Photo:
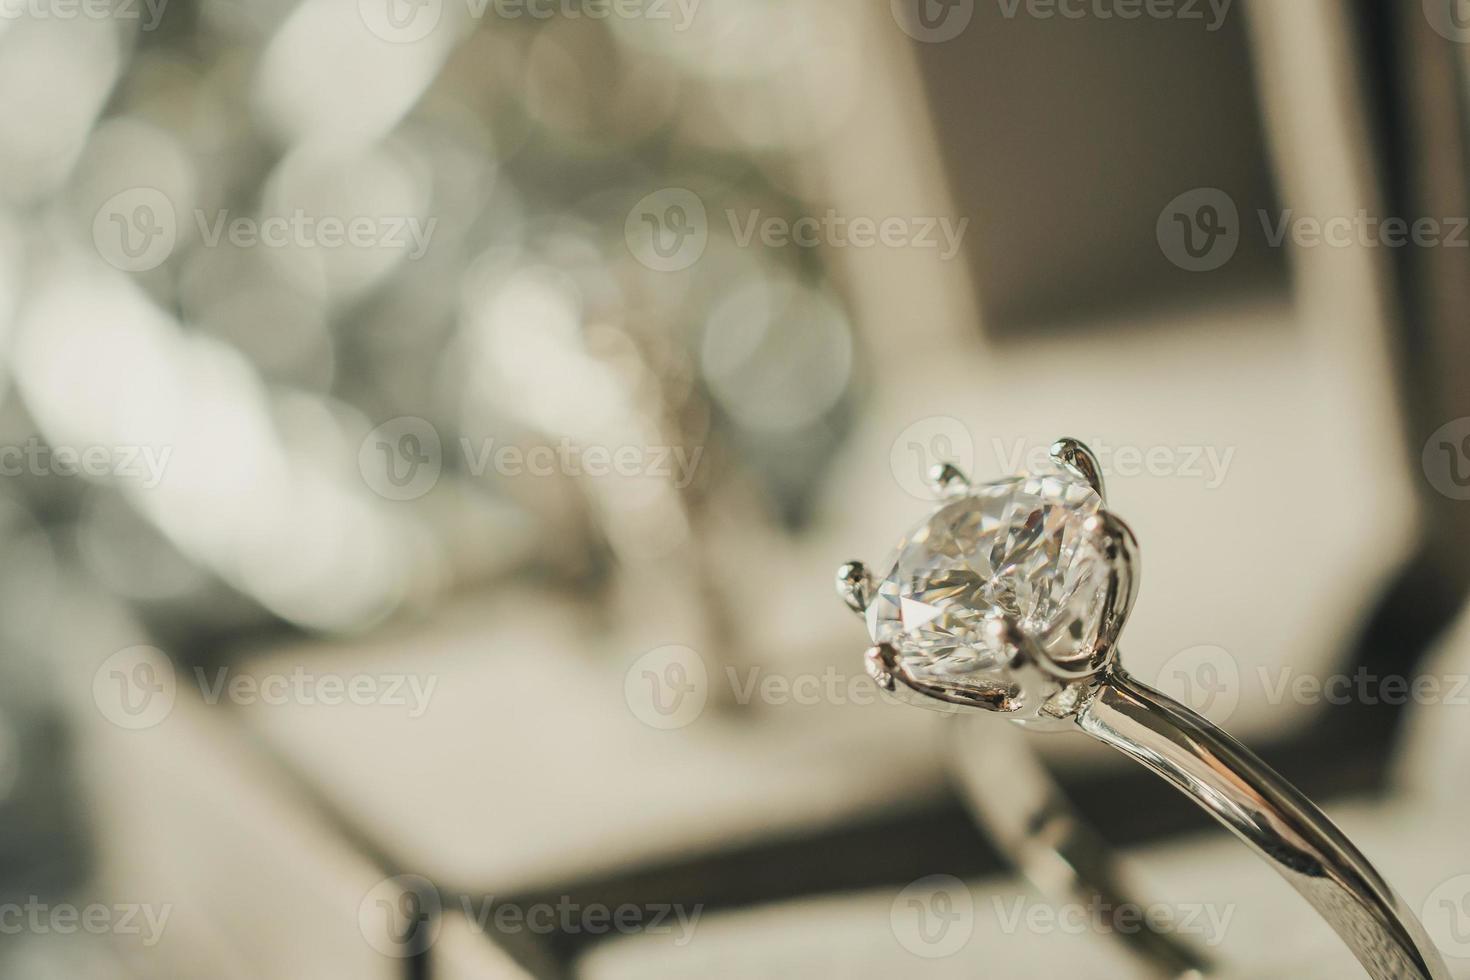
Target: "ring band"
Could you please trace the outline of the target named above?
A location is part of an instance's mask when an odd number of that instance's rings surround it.
[[[1342,832],[1312,803],[1249,750],[1194,712],[1116,669],[1103,681],[1094,700],[1076,717],[1079,730],[1119,750],[1170,782],[1238,837],[1298,891],[1334,929],[1373,978],[1401,980],[1449,980],[1447,969],[1415,915]],[[982,737],[955,747],[957,773],[972,813],[1023,874],[1042,892],[1055,896],[1096,896],[1114,908],[1130,901],[1121,866],[1110,848],[1075,812],[1021,737],[1000,739],[992,725]],[[1197,951],[1169,936],[1146,930],[1118,934],[1140,965],[1156,976],[1185,978],[1209,975],[1211,963]]]
[[[867,651],[867,671],[885,692],[919,706],[999,713],[1026,728],[1082,732],[1120,751],[1175,786],[1234,834],[1295,888],[1330,925],[1374,980],[1451,980],[1447,968],[1418,919],[1346,836],[1304,795],[1237,741],[1185,706],[1135,680],[1118,664],[1117,639],[1137,593],[1139,548],[1128,526],[1105,509],[1101,470],[1094,455],[1080,442],[1062,439],[1052,448],[1053,469],[975,487],[952,466],[936,467],[930,478],[941,506],[901,543],[892,570],[880,583],[857,561],[838,569],[838,595],[865,617],[876,646]],[[1076,816],[1038,759],[989,731],[957,747],[956,760],[968,804],[1005,855],[1046,894],[1081,893],[1120,905],[1125,895],[1123,870],[1101,839]],[[1192,978],[1208,975],[1211,965],[1200,953],[1160,931],[1119,933],[1137,962],[1158,976]]]

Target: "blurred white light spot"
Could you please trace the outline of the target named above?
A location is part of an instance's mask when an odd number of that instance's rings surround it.
[[[136,117],[123,116],[106,119],[91,136],[69,192],[86,234],[99,255],[116,268],[126,271],[144,271],[161,265],[189,240],[196,226],[191,214],[198,189],[195,163],[174,133]]]
[[[413,43],[395,43],[372,32],[355,0],[304,0],[272,39],[261,60],[256,88],[257,106],[264,119],[291,142],[305,138],[371,140],[389,131],[431,84],[462,31],[464,4],[449,4],[433,30]]]
[[[234,349],[207,338],[187,337],[128,280],[90,263],[71,262],[42,276],[18,328],[16,350],[19,384],[30,410],[53,445],[127,447],[162,462],[144,478],[117,480],[118,488],[180,549],[281,616],[310,627],[332,629],[361,626],[390,611],[402,595],[408,574],[409,528],[373,507],[364,488],[340,462],[292,455],[277,433],[263,387],[247,362]]]
[[[844,313],[830,296],[780,274],[739,286],[715,308],[706,325],[701,352],[701,366],[713,394],[736,421],[751,428],[766,431],[792,431],[810,425],[835,406],[848,386],[852,367],[852,331]]]
[[[472,301],[470,340],[476,351],[477,380],[501,408],[542,432],[567,435],[582,442],[599,441],[610,429],[627,425],[631,410],[626,391],[605,365],[588,353],[583,342],[580,299],[572,282],[552,269],[532,267],[491,279]]]
[[[244,226],[244,247],[260,249],[280,275],[291,278],[305,289],[324,290],[329,297],[349,296],[375,282],[402,262],[420,260],[432,245],[438,218],[427,213],[429,192],[426,176],[413,166],[405,146],[325,144],[315,142],[303,144],[281,161],[268,180],[260,213]],[[235,234],[230,228],[220,228],[222,234]]]
[[[18,20],[0,39],[0,175],[0,198],[22,203],[52,190],[65,181],[112,86],[119,67],[119,45],[113,24],[96,18]]]

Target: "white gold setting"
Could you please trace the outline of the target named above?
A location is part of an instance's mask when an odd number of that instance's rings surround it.
[[[865,669],[881,688],[906,703],[952,712],[965,707],[1050,731],[1078,731],[1121,752],[1177,787],[1287,880],[1330,925],[1374,980],[1449,980],[1449,972],[1415,915],[1365,858],[1314,804],[1245,747],[1188,708],[1136,681],[1119,663],[1118,640],[1139,591],[1139,548],[1134,534],[1108,507],[1097,457],[1075,439],[1055,443],[1047,470],[975,485],[952,465],[935,466],[929,481],[939,501],[927,519],[902,539],[892,564],[879,577],[858,561],[839,568],[836,587],[845,604],[865,618],[874,644],[865,655]],[[982,735],[959,746],[954,763],[969,808],[1002,850],[1035,885],[1059,900],[1082,893],[1117,903],[1127,894],[1115,857],[1073,812],[1042,767],[1012,740]],[[1201,978],[1212,968],[1205,956],[1170,937],[1147,929],[1118,937],[1147,976]]]
[[[844,565],[838,572],[838,592],[850,608],[864,614],[874,644],[867,657],[868,672],[884,689],[914,703],[977,706],[1029,723],[1062,721],[1080,711],[1090,683],[1110,662],[1137,588],[1137,543],[1125,523],[1105,510],[1100,466],[1085,445],[1066,439],[1053,446],[1051,469],[975,486],[953,465],[937,465],[929,478],[940,505],[901,542],[890,568],[880,581],[859,561]]]

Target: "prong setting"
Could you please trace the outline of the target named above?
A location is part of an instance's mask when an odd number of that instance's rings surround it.
[[[1114,654],[1119,636],[1136,600],[1139,584],[1139,549],[1136,537],[1130,527],[1112,512],[1104,510],[1090,518],[1085,529],[1092,535],[1111,572],[1110,580],[1094,648],[1094,661],[1100,665]]]
[[[987,632],[992,643],[998,648],[1010,651],[1012,657],[1007,665],[1012,671],[1022,671],[1034,668],[1047,678],[1066,683],[1087,679],[1095,673],[1093,669],[1070,670],[1057,663],[1043,651],[1033,637],[1011,616],[997,615],[988,618]]]
[[[957,467],[950,463],[938,463],[929,470],[927,481],[932,490],[942,499],[955,499],[963,496],[971,490],[971,484],[967,476]]]
[[[979,689],[941,685],[917,680],[905,667],[892,645],[884,643],[870,648],[865,655],[865,667],[868,674],[884,692],[907,704],[945,713],[952,713],[958,707],[976,708],[989,711],[1010,714],[1020,712],[1023,706],[1018,689]]]
[[[880,589],[866,566],[852,561],[837,570],[837,591],[847,605],[864,616],[876,645],[866,654],[866,670],[882,691],[905,703],[948,712],[962,707],[1000,713],[1021,724],[1045,728],[1069,725],[1084,710],[1116,657],[1117,641],[1138,592],[1138,546],[1132,531],[1101,502],[1103,480],[1097,458],[1079,441],[1062,439],[1051,450],[1058,469],[1021,475],[976,488],[951,464],[934,467],[929,481],[945,502],[900,542],[891,576]]]
[[[897,683],[889,664],[897,659],[891,646],[882,645],[869,648],[864,657],[866,674],[884,691],[891,694],[896,692]]]
[[[1051,459],[1058,465],[1066,469],[1089,484],[1101,499],[1106,500],[1105,484],[1100,462],[1094,453],[1082,441],[1071,438],[1063,438],[1054,443],[1050,451]]]
[[[836,575],[836,586],[838,595],[850,609],[859,614],[863,614],[867,608],[873,592],[873,582],[871,574],[862,562],[854,561],[840,566]]]

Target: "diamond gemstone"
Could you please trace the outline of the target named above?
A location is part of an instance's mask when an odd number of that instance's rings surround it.
[[[892,569],[876,590],[867,608],[867,623],[874,642],[891,644],[906,667],[921,681],[986,690],[1011,687],[1005,652],[997,648],[987,623],[993,616],[1008,615],[1053,659],[1065,663],[1087,655],[1096,636],[1110,576],[1109,566],[1084,525],[1103,505],[1091,486],[1066,472],[1046,472],[1016,477],[972,488],[965,497],[946,502],[900,543]]]

